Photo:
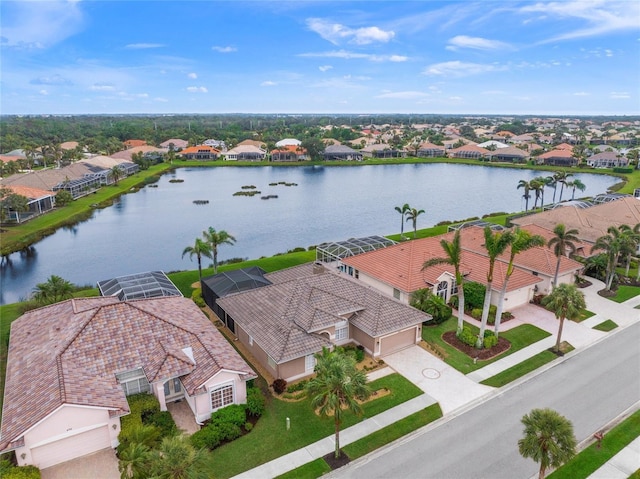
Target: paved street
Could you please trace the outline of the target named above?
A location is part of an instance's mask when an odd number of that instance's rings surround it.
[[[407,478],[529,478],[537,472],[537,465],[531,460],[525,460],[518,454],[517,441],[522,435],[521,417],[533,408],[548,407],[555,409],[572,421],[578,441],[582,441],[640,400],[640,322],[614,334],[530,380],[507,389],[482,405],[452,418],[425,428],[375,453],[332,473],[330,477]]]

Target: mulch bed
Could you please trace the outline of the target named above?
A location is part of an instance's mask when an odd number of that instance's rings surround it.
[[[442,336],[443,340],[460,351],[466,354],[471,358],[476,358],[479,360],[487,360],[495,357],[510,349],[511,343],[506,339],[502,337],[499,337],[498,342],[495,346],[489,349],[477,349],[464,343],[457,338],[455,331],[444,332]]]
[[[335,451],[333,451],[327,455],[323,456],[324,461],[329,465],[332,470],[337,469],[349,463],[351,459],[340,449],[340,457],[336,459],[335,456]]]
[[[616,291],[603,289],[597,292],[598,294],[599,295],[603,297],[608,298],[616,296]]]
[[[582,280],[575,283],[578,288],[585,288],[592,285],[592,284],[590,281],[586,280]]]

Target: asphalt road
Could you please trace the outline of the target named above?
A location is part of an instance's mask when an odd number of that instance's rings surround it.
[[[528,479],[537,473],[538,467],[534,460],[521,458],[516,443],[522,436],[521,417],[532,409],[547,407],[554,409],[572,421],[578,442],[586,439],[640,400],[640,322],[610,336],[530,380],[509,389],[482,404],[459,415],[435,428],[426,428],[334,472],[330,477],[349,478],[378,478],[463,479],[488,478]]]

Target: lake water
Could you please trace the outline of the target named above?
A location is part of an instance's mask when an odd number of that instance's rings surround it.
[[[15,253],[0,267],[1,281],[0,304],[12,303],[28,296],[36,285],[54,273],[74,283],[95,285],[98,281],[122,275],[153,270],[173,271],[197,268],[197,260],[180,254],[209,226],[227,231],[238,240],[234,246],[223,245],[219,249],[219,260],[239,257],[251,259],[330,241],[339,241],[354,237],[399,233],[401,217],[393,208],[407,203],[426,212],[418,217],[418,229],[428,227],[444,220],[458,220],[500,211],[513,212],[524,210],[523,191],[516,188],[519,181],[543,175],[541,171],[448,164],[408,164],[342,167],[257,167],[181,168],[162,177],[155,187],[146,187],[138,192],[122,196],[113,206],[95,211],[92,218],[71,228],[63,229],[35,244],[29,253]],[[605,175],[577,174],[587,188],[580,196],[590,196],[602,193],[619,180]],[[233,196],[244,185],[255,185],[261,194],[253,197]],[[268,185],[280,181],[294,183],[298,186]],[[551,202],[552,191],[547,189],[545,201]],[[261,200],[265,195],[278,195],[277,199]],[[208,204],[196,205],[193,200],[209,200]],[[405,231],[412,231],[411,221],[405,223]],[[211,260],[204,258],[202,263],[209,265]],[[571,193],[565,191],[564,198],[570,198]],[[185,181],[172,183],[171,178]]]

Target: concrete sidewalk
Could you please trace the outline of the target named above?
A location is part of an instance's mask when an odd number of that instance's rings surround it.
[[[624,448],[606,463],[588,477],[590,479],[627,479],[636,471],[640,468],[640,438],[637,438]]]

